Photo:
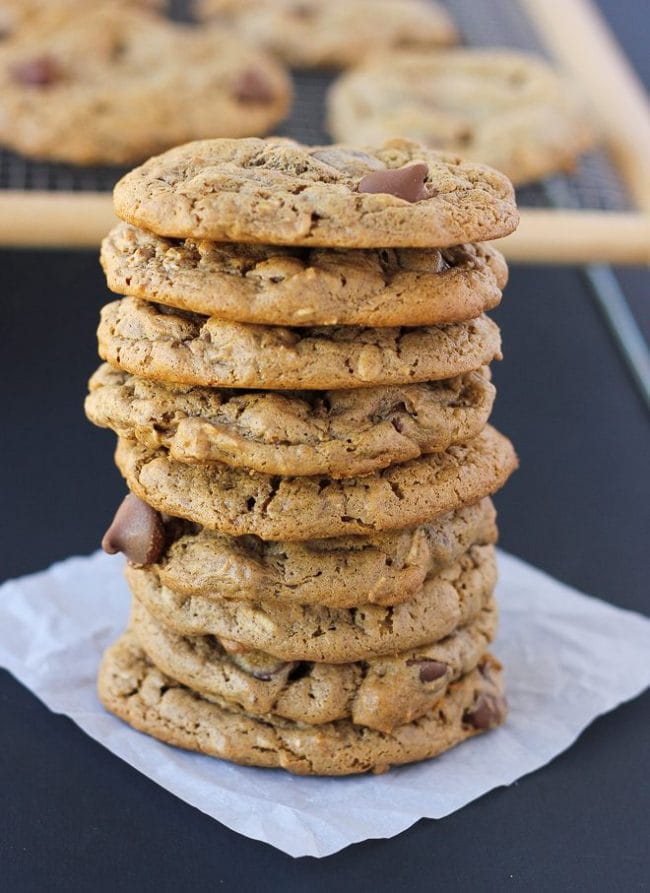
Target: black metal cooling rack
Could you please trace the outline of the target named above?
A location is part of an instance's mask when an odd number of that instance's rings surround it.
[[[633,203],[618,171],[603,149],[585,155],[572,174],[552,177],[519,190],[518,201],[521,208],[590,210],[606,212],[626,212],[633,209]],[[513,0],[445,0],[466,44],[477,46],[505,46],[548,56],[547,51],[523,4]],[[104,166],[81,167],[30,160],[0,148],[0,189],[25,194],[47,193],[75,195],[109,193],[124,169]],[[598,304],[627,362],[637,384],[650,406],[650,361],[646,344],[610,267],[599,265],[585,266],[585,274]],[[309,144],[328,143],[329,137],[324,126],[324,99],[335,74],[322,71],[303,71],[294,73],[295,99],[290,116],[277,132]],[[171,0],[171,14],[174,19],[188,20],[190,7],[188,0]]]
[[[628,210],[631,205],[624,186],[616,170],[603,151],[596,151],[585,157],[572,176],[554,177],[543,183],[521,189],[518,198],[522,207],[569,207],[604,210]],[[520,5],[513,0],[446,0],[447,5],[462,34],[465,43],[478,46],[506,46],[546,54],[534,28]],[[6,150],[0,149],[0,189],[75,192],[108,192],[124,170],[117,167],[98,166],[80,167],[71,165],[33,161]],[[334,76],[326,71],[294,73],[295,99],[290,117],[277,132],[309,144],[322,144],[330,141],[324,123],[324,98]],[[172,5],[173,18],[187,19],[189,6],[186,0],[177,0]]]

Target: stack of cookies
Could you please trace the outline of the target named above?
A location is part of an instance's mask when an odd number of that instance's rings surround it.
[[[133,606],[129,630],[104,656],[98,688],[105,707],[137,728],[167,742],[244,764],[287,769],[300,774],[345,775],[425,759],[501,722],[505,715],[500,666],[488,651],[496,626],[495,512],[490,498],[517,466],[511,443],[487,424],[495,393],[488,365],[500,356],[499,330],[484,313],[498,304],[508,274],[504,260],[486,241],[510,233],[518,223],[512,187],[501,173],[400,139],[377,148],[305,147],[288,140],[247,139],[194,142],[154,158],[118,182],[114,197],[120,222],[102,244],[102,262],[111,289],[125,296],[103,308],[98,340],[103,364],[92,378],[86,408],[90,420],[119,434],[116,461],[131,490],[103,540],[108,552],[124,551]]]

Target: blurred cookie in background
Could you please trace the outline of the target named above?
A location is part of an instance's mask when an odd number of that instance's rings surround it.
[[[27,36],[32,36],[34,27],[62,24],[88,10],[119,6],[163,10],[167,8],[167,0],[0,0],[0,45],[4,40],[25,34],[25,26],[29,29]]]
[[[455,43],[458,37],[456,29],[447,12],[441,5],[426,0],[299,0],[196,0],[196,14],[199,19],[218,21],[233,28],[243,37],[269,50],[296,68],[322,67],[343,68],[354,65],[370,51],[403,48],[427,49]]]
[[[342,75],[331,88],[328,97],[329,127],[336,141],[374,144],[399,134],[495,167],[517,184],[536,180],[555,172],[572,169],[579,155],[591,148],[596,139],[587,111],[570,84],[547,64],[534,56],[512,51],[463,49],[432,53],[405,51],[376,54],[354,69]]]
[[[291,97],[291,81],[282,64],[217,26],[182,26],[122,2],[113,4],[91,4],[90,11],[42,20],[27,34],[22,32],[0,44],[0,144],[32,157],[83,164],[102,163],[123,164],[138,160],[176,144],[202,137],[258,135],[270,130],[287,114]]]

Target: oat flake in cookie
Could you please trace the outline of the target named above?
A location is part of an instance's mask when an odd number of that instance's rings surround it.
[[[239,242],[348,248],[397,247],[423,248],[444,247],[502,237],[515,230],[518,220],[512,185],[504,175],[481,164],[461,161],[456,155],[438,153],[416,142],[394,138],[378,148],[357,149],[344,146],[307,147],[286,139],[249,139],[239,140],[217,139],[190,143],[153,158],[126,175],[115,187],[114,200],[117,217],[162,236]],[[390,194],[390,174],[412,165],[423,166],[422,198],[414,202]],[[380,171],[385,175],[386,193],[359,191],[363,179]]]
[[[260,50],[242,43],[235,35],[217,28],[183,26],[122,5],[109,3],[39,30],[28,39],[8,40],[0,44],[0,142],[28,156],[82,164],[135,162],[184,140],[208,136],[242,136],[267,132],[287,114],[291,94],[290,79],[281,64]]]

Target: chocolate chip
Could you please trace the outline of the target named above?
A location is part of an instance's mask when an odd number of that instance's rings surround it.
[[[427,165],[420,162],[403,168],[382,170],[370,173],[363,177],[359,184],[358,189],[359,193],[372,193],[389,194],[409,202],[418,202],[427,196],[424,184],[428,171]]]
[[[290,13],[292,17],[302,20],[310,20],[314,18],[316,12],[316,8],[306,3],[295,3],[290,8]]]
[[[61,72],[55,60],[47,56],[41,56],[17,63],[11,67],[10,74],[13,80],[21,85],[33,87],[41,87],[50,86],[61,78]]]
[[[433,681],[440,678],[446,674],[448,666],[444,663],[430,659],[411,659],[406,662],[408,666],[416,665],[420,665],[419,675],[420,681],[424,683]]]
[[[158,560],[165,546],[165,529],[160,515],[151,507],[133,494],[129,494],[119,507],[113,521],[102,540],[102,548],[111,555],[121,551],[130,563],[137,566],[150,564]]]
[[[283,662],[270,669],[256,669],[251,671],[251,674],[257,679],[261,681],[269,681],[280,672],[288,667],[293,667],[294,663]]]
[[[238,78],[233,87],[233,96],[239,101],[245,103],[252,103],[267,104],[271,102],[275,99],[275,93],[271,84],[265,74],[258,69],[254,68],[248,68],[241,73]]]
[[[481,694],[472,709],[465,712],[463,719],[464,723],[472,726],[478,730],[486,730],[494,727],[500,724],[505,717],[507,706],[505,699],[503,697],[486,694]]]

